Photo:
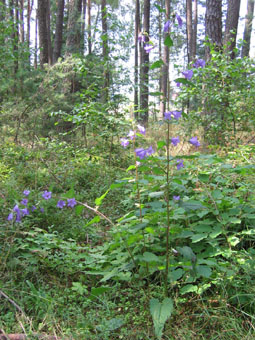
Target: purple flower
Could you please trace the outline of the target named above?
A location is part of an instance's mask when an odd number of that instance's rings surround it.
[[[164,28],[164,32],[167,33],[168,32],[171,25],[171,21],[169,20],[165,23]]]
[[[136,135],[135,131],[130,130],[128,135],[127,135],[132,141],[134,139]]]
[[[178,22],[179,27],[182,28],[183,22],[181,18],[178,14],[176,14],[176,18]]]
[[[183,71],[182,73],[187,80],[191,80],[191,79],[193,75],[193,70],[185,70],[187,71]]]
[[[181,87],[181,83],[177,82],[176,85],[178,88]]]
[[[155,47],[155,46],[148,44],[147,43],[144,47],[144,49],[146,53],[150,53],[152,49],[156,48]]]
[[[183,160],[182,159],[178,159],[177,162],[176,166],[177,164],[177,170],[179,170],[184,167]]]
[[[172,116],[172,112],[170,111],[166,112],[164,114],[164,119],[167,120],[171,120]]]
[[[164,119],[167,120],[171,120],[172,116],[173,117],[177,120],[181,117],[181,112],[179,111],[167,111],[169,112],[165,112],[164,115]]]
[[[10,213],[7,218],[8,221],[12,221],[13,219],[13,213]]]
[[[42,195],[42,197],[46,200],[50,199],[52,195],[53,194],[49,191],[46,191],[46,189]]]
[[[31,208],[31,210],[32,212],[36,210],[36,206],[33,205]]]
[[[179,201],[180,200],[180,196],[173,196],[173,200],[175,201]]]
[[[140,159],[144,159],[147,155],[147,150],[142,148],[138,148],[136,149],[135,150],[136,156],[140,158]]]
[[[193,67],[197,68],[202,67],[200,68],[204,68],[206,64],[205,60],[201,59],[198,59],[193,65]]]
[[[179,137],[174,137],[171,139],[171,143],[175,146],[177,146],[178,143],[180,143],[180,141]]]
[[[145,135],[146,131],[146,130],[143,126],[139,125],[137,125],[137,127],[140,133],[144,135]]]
[[[139,34],[138,39],[139,42],[144,42],[145,44],[146,40],[146,36],[142,34]]]
[[[70,198],[72,199],[67,199],[67,206],[73,208],[77,203],[75,199],[76,198]]]
[[[146,149],[147,154],[148,156],[152,155],[155,151],[153,149],[151,145],[150,147]]]
[[[63,200],[59,200],[57,203],[57,207],[61,209],[66,205],[66,202]]]
[[[172,111],[172,114],[176,120],[180,120],[178,119],[181,118],[181,112],[179,111]]]
[[[125,138],[122,138],[121,140],[121,144],[125,149],[129,144],[129,140]]]
[[[24,216],[29,215],[29,211],[28,208],[23,208],[25,209],[21,209],[22,216]]]
[[[27,196],[30,194],[30,190],[24,190],[23,193],[26,197]]]
[[[41,207],[40,210],[43,214],[44,212],[45,211],[43,207]]]
[[[28,200],[29,199],[24,199],[26,198],[22,199],[22,201],[20,203],[25,206],[27,206]]]
[[[197,138],[198,137],[192,137],[189,141],[189,143],[197,147],[199,147],[201,145]]]
[[[15,205],[15,208],[14,206],[13,210],[16,214],[16,222],[20,222],[21,220],[21,212],[18,206],[19,205]]]

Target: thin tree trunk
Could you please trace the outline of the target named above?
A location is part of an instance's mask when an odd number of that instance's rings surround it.
[[[141,54],[141,60],[142,60],[141,64],[140,87],[140,96],[141,116],[141,121],[144,125],[148,125],[149,111],[149,53],[146,52],[143,47]],[[146,38],[147,42],[149,40],[150,22],[150,0],[144,0],[143,26],[143,30],[146,34]]]
[[[248,0],[247,7],[247,11],[245,19],[245,27],[243,37],[244,43],[242,47],[241,57],[249,57],[250,47],[251,34],[252,30],[252,25],[254,10],[254,0]]]
[[[139,46],[138,37],[140,33],[140,1],[136,0],[135,20],[135,56],[134,75],[134,115],[136,120],[138,119],[139,99],[138,101],[139,95],[138,87],[139,81],[139,71],[138,73],[139,67],[139,52],[138,54]]]
[[[63,26],[64,10],[65,0],[58,0],[57,8],[56,27],[55,37],[53,53],[53,63],[55,64],[61,56],[62,43],[63,31]]]
[[[73,53],[79,53],[81,49],[81,27],[79,21],[81,15],[82,7],[82,0],[70,0],[69,3],[69,10],[68,19],[67,30],[66,51],[66,56],[67,56]]]
[[[240,8],[240,0],[228,0],[228,6],[226,23],[225,32],[224,38],[225,52],[230,54],[232,60],[235,56],[234,50],[236,46],[236,37],[237,33],[239,16]]]
[[[192,42],[193,34],[192,15],[192,0],[186,0],[186,22],[187,40],[187,47],[188,63],[190,63],[192,59],[192,52],[193,40]]]
[[[91,26],[91,0],[88,0],[87,6],[88,16],[88,53],[91,54],[92,52],[92,43]]]
[[[30,0],[27,0],[27,30],[26,39],[27,43],[28,57],[28,66],[30,69],[30,27],[31,11],[31,7]],[[34,38],[37,39],[37,36]],[[37,21],[36,24],[37,26]]]
[[[36,70],[38,65],[37,62],[37,57],[38,41],[38,11],[36,8],[35,28],[35,40],[34,57],[34,67]],[[28,39],[28,43],[29,45],[29,41]],[[30,62],[29,60],[29,64],[30,66]],[[29,59],[30,61],[30,58]]]
[[[107,15],[106,0],[101,0],[101,4],[102,34],[103,53],[104,67],[104,75],[103,73],[104,79],[104,87],[102,93],[102,99],[104,103],[106,103],[108,99],[109,95],[109,86],[110,80],[109,65],[108,67],[109,61],[109,55],[108,38],[107,17]]]
[[[193,35],[191,40],[192,42],[192,46],[191,51],[192,51],[191,55],[191,59],[194,60],[196,58],[197,50],[197,33],[198,15],[198,7],[197,0],[194,0],[193,19],[193,28],[192,33]]]
[[[82,25],[81,29],[82,39],[81,44],[82,42],[82,51],[84,54],[85,50],[85,30],[86,18],[86,14],[87,2],[86,0],[82,0]]]
[[[53,63],[53,54],[52,50],[51,35],[51,17],[50,4],[50,0],[44,0],[47,1],[47,10],[46,17],[47,31],[48,49],[48,56],[49,60],[48,61],[51,66]]]
[[[24,31],[24,0],[20,0],[20,35],[19,40],[23,45],[25,40]]]
[[[163,95],[161,99],[160,106],[160,112],[163,117],[166,110],[166,103],[168,103],[169,99],[169,93],[168,89],[169,79],[169,47],[165,45],[164,44],[163,53],[163,60],[164,64],[162,70],[162,87],[161,85]],[[165,21],[167,22],[170,18],[170,0],[165,0]],[[169,33],[165,31],[164,36],[165,39]]]

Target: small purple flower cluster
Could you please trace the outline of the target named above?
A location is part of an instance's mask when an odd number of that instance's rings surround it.
[[[163,29],[166,34],[169,30],[172,24],[173,23],[169,20],[165,23],[164,28],[165,29]],[[177,18],[178,25],[181,29],[182,28],[183,22],[181,18],[177,13],[175,16],[176,20]]]
[[[24,206],[24,208],[20,208],[18,204],[16,204],[12,210],[12,212],[8,215],[7,220],[9,221],[13,221],[15,216],[15,222],[21,222],[22,218],[23,217],[31,214],[29,212],[33,212],[37,209],[35,205],[33,205],[28,210],[28,200],[27,198],[23,198],[19,204]],[[45,190],[42,194],[42,198],[46,200],[48,200],[52,198],[52,192]],[[67,199],[67,207],[69,207],[73,208],[77,203],[74,197],[69,199]],[[65,206],[66,206],[66,202],[63,200],[59,200],[56,206],[61,209]],[[24,190],[23,193],[24,196],[27,197],[29,196],[30,192],[29,190]],[[42,206],[39,210],[43,213],[44,212],[44,208]]]
[[[131,139],[134,142],[137,135],[137,133],[139,133],[145,136],[146,130],[143,126],[139,125],[137,125],[137,127],[138,131],[134,130],[130,130],[127,136],[130,139],[125,138],[121,138],[121,144],[125,149],[129,144]],[[136,156],[140,158],[141,159],[143,159],[153,154],[154,152],[154,151],[151,145],[148,149],[140,148],[135,149]]]
[[[207,65],[206,64],[205,60],[201,59],[198,59],[192,66],[197,69],[198,68],[203,68]],[[193,78],[193,73],[194,73],[192,69],[188,69],[188,70],[182,72],[183,76],[188,80],[191,80],[192,76]],[[177,87],[179,87],[182,85],[178,82],[176,83]]]

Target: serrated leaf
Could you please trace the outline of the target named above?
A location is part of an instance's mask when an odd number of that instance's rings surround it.
[[[172,47],[173,45],[173,41],[168,33],[164,41],[164,45],[168,47]]]
[[[150,302],[150,310],[152,317],[155,331],[156,337],[160,340],[162,336],[165,323],[167,320],[171,315],[173,311],[173,302],[171,298],[165,298],[161,304],[158,299],[151,299]]]
[[[151,68],[152,70],[156,68],[160,68],[163,64],[164,65],[163,59],[162,61],[161,59],[156,61],[150,66],[150,70]]]

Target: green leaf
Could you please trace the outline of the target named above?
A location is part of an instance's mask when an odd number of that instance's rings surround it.
[[[95,199],[95,202],[96,206],[100,206],[101,205],[103,200],[108,193],[110,189],[109,189],[100,197]]]
[[[198,265],[197,267],[196,265],[196,270],[198,277],[201,276],[207,278],[209,278],[211,276],[212,272],[211,268],[208,266],[202,265]]]
[[[86,227],[95,223],[101,222],[99,221],[101,220],[100,216],[96,215],[98,216],[96,216],[90,221],[85,225],[83,226]]]
[[[152,316],[155,331],[156,337],[160,340],[162,336],[165,323],[167,320],[171,315],[173,311],[173,302],[171,298],[165,298],[161,304],[158,299],[151,299],[150,302],[150,312]]]
[[[170,280],[170,282],[172,282],[176,281],[182,277],[185,272],[184,271],[182,268],[178,268],[169,273],[168,277]]]
[[[200,203],[200,201],[190,200],[189,201],[183,202],[180,203],[180,204],[186,211],[193,210],[205,209],[205,206]]]
[[[196,243],[206,238],[207,238],[207,234],[203,234],[205,233],[201,234],[196,234],[191,237],[192,241],[192,243]]]
[[[164,141],[159,141],[158,140],[157,145],[158,150],[165,146],[166,146],[166,142]]]
[[[113,331],[121,327],[124,323],[123,319],[119,318],[113,318],[111,319],[106,321],[105,325],[104,326],[106,327],[107,331]]]
[[[154,254],[150,252],[144,252],[143,256],[143,260],[146,262],[160,262],[160,259]]]
[[[156,68],[160,68],[163,64],[164,65],[163,59],[162,61],[161,59],[156,61],[150,66],[150,70],[151,68],[152,70]]]
[[[231,245],[232,246],[236,246],[240,241],[241,240],[237,237],[233,235],[233,236],[228,237],[228,241]]]
[[[223,195],[220,190],[216,189],[217,190],[212,191],[212,197],[215,199],[222,199],[223,197]]]
[[[193,263],[196,262],[196,256],[191,248],[187,246],[183,246],[185,247],[177,247],[177,251],[185,258],[193,262]]]
[[[173,41],[168,33],[164,41],[164,45],[168,47],[172,47],[173,45]]]
[[[72,187],[69,191],[62,195],[63,198],[74,198],[75,194],[75,192],[73,188]]]
[[[149,193],[149,197],[153,198],[157,198],[163,196],[164,195],[164,191],[160,191],[158,192],[153,192]]]
[[[77,205],[75,208],[75,214],[78,216],[80,216],[83,210],[84,210],[84,206],[80,205]]]
[[[204,174],[200,173],[198,176],[199,181],[204,183],[208,183],[210,180],[210,175],[208,174]]]
[[[198,288],[196,285],[193,285],[189,284],[185,286],[180,289],[180,294],[183,295],[187,293],[193,292],[197,292]]]
[[[99,296],[112,289],[110,287],[106,287],[100,286],[102,287],[96,287],[98,288],[92,287],[91,291],[91,295],[89,297],[90,300],[94,300]]]
[[[185,78],[178,78],[174,80],[176,83],[180,83],[186,85],[192,85],[194,84]]]

